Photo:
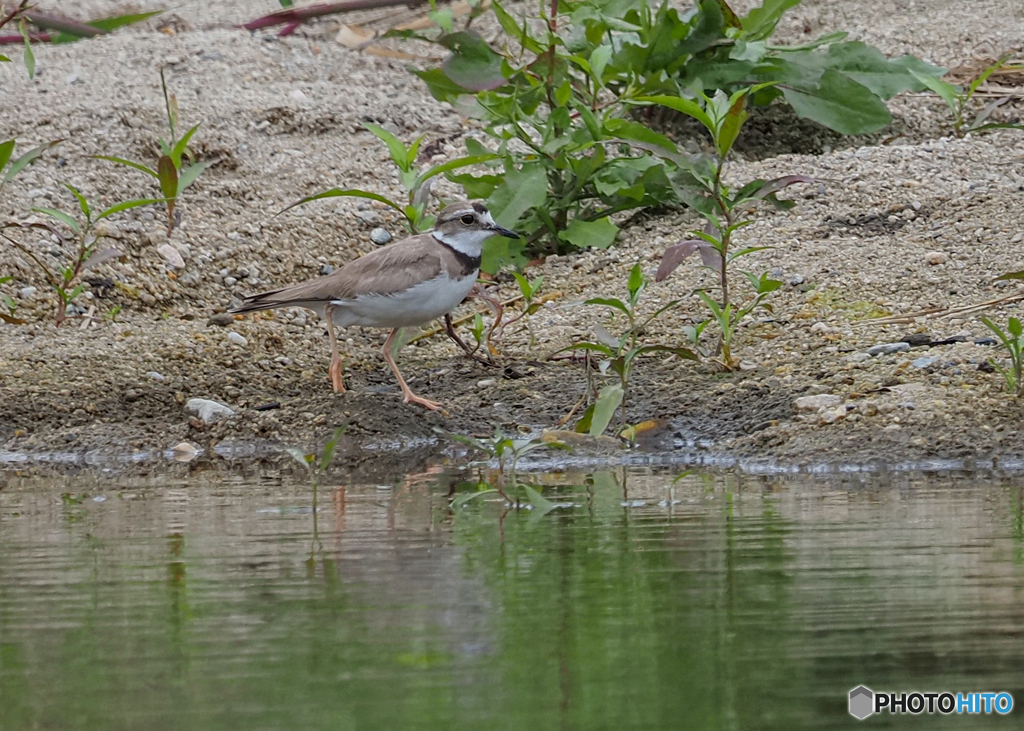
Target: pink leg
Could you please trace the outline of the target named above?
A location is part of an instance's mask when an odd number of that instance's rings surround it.
[[[332,349],[332,356],[329,368],[329,375],[333,388],[336,393],[345,393],[346,389],[344,385],[338,343],[335,331],[332,317],[334,308],[329,305],[325,309],[325,316]]]
[[[415,395],[405,381],[398,368],[391,354],[391,347],[393,342],[398,335],[400,328],[395,328],[391,332],[386,341],[383,348],[383,353],[384,357],[394,374],[402,390],[404,402],[418,404],[430,410],[437,410],[443,407],[441,403],[429,400]]]

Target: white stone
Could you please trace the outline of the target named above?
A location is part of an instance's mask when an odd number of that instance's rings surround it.
[[[204,399],[194,398],[188,400],[185,405],[186,410],[195,414],[205,423],[209,424],[224,418],[228,418],[236,415],[236,412],[229,407],[225,405],[215,401]]]
[[[163,244],[157,248],[157,252],[161,254],[167,262],[170,267],[178,269],[184,268],[185,263],[180,253],[176,248],[169,244]]]
[[[945,253],[937,251],[933,251],[925,253],[925,260],[930,265],[939,265],[948,262],[949,258]]]
[[[815,411],[839,404],[842,400],[840,396],[831,394],[817,394],[819,395],[804,396],[797,398],[793,403],[793,407],[798,411]]]
[[[841,420],[846,417],[847,410],[845,405],[841,405],[834,409],[826,409],[820,416],[820,420],[822,424],[831,424]]]
[[[248,343],[245,337],[234,331],[230,331],[227,335],[227,340],[232,343],[241,347],[247,347]]]

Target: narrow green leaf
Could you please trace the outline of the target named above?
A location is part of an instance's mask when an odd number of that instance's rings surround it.
[[[293,458],[292,459],[308,471],[311,470],[311,462],[307,459],[307,455],[301,450],[295,447],[289,447],[284,450]]]
[[[1010,317],[1008,321],[1008,330],[1015,338],[1020,339],[1024,331],[1020,320],[1015,317]]]
[[[590,350],[602,353],[610,357],[614,355],[613,351],[607,346],[599,343],[587,342],[581,342],[558,350],[551,354],[552,356],[564,352],[574,350]]]
[[[77,221],[71,216],[61,211],[51,208],[41,207],[43,208],[32,208],[33,211],[47,215],[66,224],[76,234],[80,233],[80,227]]]
[[[632,267],[627,286],[631,299],[634,299],[644,285],[644,277],[641,265],[638,263]]]
[[[205,162],[203,163],[197,163],[181,171],[180,177],[178,183],[178,193],[182,192],[197,180],[204,171],[214,164],[214,162]]]
[[[958,106],[958,101],[961,91],[959,87],[934,76],[924,74],[914,69],[909,69],[910,72],[918,81],[945,101],[951,110],[956,110]]]
[[[25,18],[21,18],[19,24],[19,29],[23,39],[24,48],[24,52],[23,56],[26,69],[30,79],[34,78],[35,68],[35,60],[28,32]]]
[[[404,144],[392,133],[380,126],[369,122],[364,122],[363,126],[386,144],[388,148],[392,161],[403,171],[407,171],[411,168],[407,158],[407,150]]]
[[[33,162],[47,150],[63,141],[62,139],[57,139],[43,144],[29,151],[12,161],[6,173],[3,178],[3,183],[9,182],[12,179],[23,169]]]
[[[628,316],[629,315],[629,311],[626,305],[620,300],[616,298],[593,298],[585,301],[584,304],[593,305],[604,306],[619,310]]]
[[[91,209],[87,200],[74,186],[64,183],[63,185],[73,193],[77,200],[81,211],[87,220],[91,219]]]
[[[440,174],[443,174],[461,168],[491,161],[499,158],[497,154],[489,153],[488,154],[463,157],[439,164],[430,168],[420,175],[416,179],[413,189],[417,189],[427,180]]]
[[[332,464],[336,450],[341,438],[345,431],[345,427],[339,427],[335,429],[332,439],[325,444],[318,471],[323,472]]]
[[[1024,280],[1024,270],[1018,271],[1006,273],[995,278],[993,281],[1010,280]]]
[[[0,54],[0,62],[7,62],[9,63],[13,61],[7,56],[3,54]]]
[[[128,14],[101,19],[87,21],[86,25],[108,32],[113,31],[121,27],[140,22],[152,17],[162,14],[164,10],[157,10],[148,12]]]
[[[276,215],[279,215],[293,208],[313,201],[335,197],[356,197],[374,200],[384,203],[399,212],[405,215],[404,207],[378,194],[366,191],[355,189],[349,189],[345,190],[336,188],[315,195],[306,197],[292,204],[281,211]]]
[[[96,159],[100,159],[109,161],[139,170],[159,180],[159,174],[146,166],[126,159],[110,156],[98,155],[93,158]]]
[[[96,216],[96,220],[98,221],[120,212],[142,206],[164,202],[163,199],[136,199],[121,202],[104,210]]]
[[[489,494],[496,494],[499,492],[495,489],[487,489],[473,492],[463,493],[455,497],[450,503],[450,507],[454,509],[459,509],[463,507],[473,500]]]
[[[704,110],[698,102],[681,97],[658,95],[637,97],[634,101],[657,104],[673,109],[695,119],[703,125],[713,134],[715,133],[715,125],[712,119]]]
[[[182,156],[187,148],[188,143],[191,138],[198,129],[201,124],[197,124],[185,133],[186,134],[176,143],[171,151],[170,156],[176,165],[180,170]]]
[[[621,384],[612,384],[602,388],[594,405],[594,412],[589,431],[591,436],[600,436],[604,432],[614,416],[615,411],[623,401],[624,393]]]

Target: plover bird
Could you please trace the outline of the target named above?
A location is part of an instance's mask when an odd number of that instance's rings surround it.
[[[416,403],[434,411],[442,404],[415,395],[406,383],[391,354],[391,347],[401,328],[425,324],[448,313],[461,303],[477,281],[483,242],[494,234],[519,239],[518,234],[496,224],[485,206],[479,202],[459,202],[445,207],[438,216],[434,229],[381,248],[350,262],[331,274],[314,280],[249,297],[233,313],[243,313],[298,306],[312,310],[326,321],[332,352],[329,374],[334,390],[339,393],[345,393],[336,329],[355,325],[392,329],[383,347],[383,355],[399,383],[406,403]]]

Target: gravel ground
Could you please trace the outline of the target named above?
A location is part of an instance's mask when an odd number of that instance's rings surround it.
[[[468,360],[441,335],[404,348],[398,360],[415,391],[448,405],[448,416],[403,405],[379,351],[385,333],[352,328],[344,346],[353,393],[335,397],[325,376],[330,351],[322,324],[304,310],[209,321],[246,294],[316,276],[374,248],[370,232],[379,226],[401,236],[395,217],[368,202],[324,202],[274,216],[301,196],[339,185],[398,195],[399,184],[383,148],[359,123],[375,120],[409,141],[422,133],[432,162],[460,155],[473,128],[431,97],[400,60],[351,51],[336,42],[337,19],[314,24],[283,40],[230,27],[278,6],[272,2],[184,3],[166,16],[94,41],[36,49],[39,76],[30,82],[18,63],[0,66],[0,131],[26,145],[64,137],[65,141],[0,193],[3,217],[21,221],[32,206],[70,207],[65,181],[106,203],[154,194],[147,177],[89,157],[100,153],[150,161],[164,126],[158,67],[165,64],[186,125],[203,122],[192,146],[201,160],[218,162],[184,196],[182,221],[169,240],[159,212],[135,211],[113,218],[108,233],[125,258],[96,267],[81,306],[95,315],[52,326],[53,301],[38,275],[9,246],[0,246],[0,273],[17,277],[0,289],[15,299],[23,325],[0,325],[0,451],[167,448],[186,439],[198,445],[258,439],[313,442],[343,422],[354,437],[405,445],[443,431],[488,434],[496,422],[507,429],[552,428],[569,413],[587,386],[582,365],[544,357],[608,324],[602,312],[579,305],[586,297],[622,294],[629,269],[638,260],[652,274],[662,251],[695,223],[691,215],[647,213],[633,218],[614,249],[549,259],[529,273],[544,276],[548,302],[525,329],[503,337],[501,369]],[[769,271],[787,283],[771,299],[775,311],[752,318],[738,337],[742,369],[726,375],[710,365],[651,358],[638,365],[627,406],[627,419],[659,424],[643,436],[646,448],[694,447],[794,461],[871,460],[1024,454],[1019,404],[1008,399],[987,361],[1002,355],[987,339],[980,313],[1004,321],[1017,305],[890,326],[864,323],[870,317],[971,304],[1015,293],[1017,284],[991,283],[996,275],[1024,267],[1021,255],[1024,134],[1008,131],[961,140],[944,137],[944,110],[929,97],[909,94],[892,104],[905,135],[884,146],[794,145],[790,149],[821,154],[781,154],[730,165],[731,180],[801,173],[819,182],[790,189],[798,205],[792,212],[762,211],[742,234],[745,245],[774,247],[745,259],[746,269]],[[806,2],[786,19],[781,36],[790,42],[841,28],[893,55],[909,52],[952,68],[1021,48],[1024,10],[1018,2]],[[647,291],[646,308],[683,296],[678,315],[657,322],[649,339],[680,345],[679,327],[703,316],[693,291],[708,277],[693,261]],[[208,426],[184,409],[192,398],[216,399],[239,414]],[[405,9],[352,15],[344,20],[380,30],[418,16]],[[146,1],[127,6],[95,0],[77,5],[90,17],[158,6]],[[910,339],[913,349],[870,357],[871,346]],[[168,244],[182,257],[182,268],[159,249]],[[117,304],[123,308],[112,322],[101,317]],[[514,287],[501,280],[500,297],[512,297]]]

